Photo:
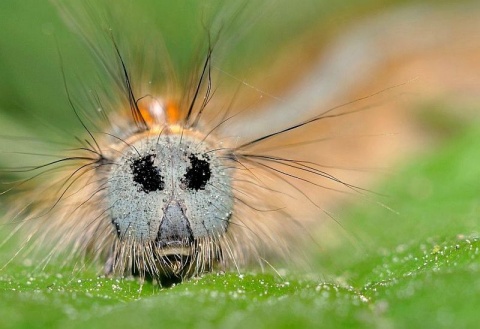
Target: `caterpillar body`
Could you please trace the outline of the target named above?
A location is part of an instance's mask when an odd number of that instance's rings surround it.
[[[13,231],[25,233],[27,237],[17,253],[30,253],[39,247],[51,250],[40,264],[62,255],[64,263],[86,260],[102,264],[106,275],[134,275],[155,280],[166,287],[215,268],[241,267],[252,262],[265,263],[272,255],[290,257],[309,233],[308,221],[318,221],[320,217],[332,217],[326,206],[330,194],[362,194],[366,192],[342,177],[342,168],[335,168],[333,155],[319,150],[332,136],[332,126],[341,119],[348,128],[357,122],[368,97],[323,109],[287,108],[289,103],[237,78],[222,67],[222,60],[229,55],[228,48],[238,40],[227,31],[238,20],[256,15],[245,5],[219,10],[215,16],[203,15],[199,34],[203,36],[188,73],[176,74],[161,36],[152,28],[142,28],[145,34],[137,35],[121,28],[122,22],[132,15],[121,3],[104,1],[102,7],[91,3],[55,2],[67,25],[77,32],[91,51],[97,64],[98,83],[93,87],[76,88],[69,76],[59,43],[59,72],[62,76],[66,111],[72,114],[83,131],[82,135],[70,134],[60,143],[48,145],[58,150],[47,155],[55,157],[52,161],[39,163],[41,152],[32,158],[35,163],[16,166],[14,171],[22,177],[3,193],[17,201],[7,218],[18,224]],[[243,98],[242,91],[232,92],[230,80],[255,95]],[[278,109],[277,113],[259,116],[263,108]],[[222,90],[222,80],[231,90]]]

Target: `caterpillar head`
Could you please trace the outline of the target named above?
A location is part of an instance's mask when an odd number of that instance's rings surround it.
[[[113,147],[112,158],[107,177],[106,200],[111,221],[117,235],[117,241],[108,262],[107,271],[116,272],[128,268],[134,272],[172,282],[209,268],[222,257],[218,244],[228,227],[234,204],[233,199],[231,179],[232,171],[226,162],[228,158],[205,136],[195,131],[182,129],[178,126],[166,126],[155,132],[142,132],[118,143]]]

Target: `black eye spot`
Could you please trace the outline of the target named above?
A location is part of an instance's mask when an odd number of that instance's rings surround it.
[[[200,190],[204,190],[206,185],[209,180],[211,176],[210,163],[206,160],[199,159],[196,155],[192,154],[189,157],[191,167],[187,169],[187,171],[184,177],[183,181],[186,185],[188,189]]]
[[[147,155],[145,156],[134,160],[130,167],[132,171],[133,175],[133,180],[137,183],[141,185],[142,189],[145,193],[164,189],[164,183],[163,178],[160,174],[159,169],[153,165],[155,155]]]

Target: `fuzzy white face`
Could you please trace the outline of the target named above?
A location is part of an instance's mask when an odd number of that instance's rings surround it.
[[[170,250],[187,247],[197,240],[205,238],[218,238],[226,232],[233,209],[233,197],[231,185],[231,172],[218,150],[210,148],[207,143],[195,135],[185,132],[181,134],[164,133],[142,136],[132,143],[125,143],[120,156],[115,160],[108,177],[107,200],[112,223],[115,227],[120,240],[144,243],[154,242],[155,247],[163,249],[167,255]]]

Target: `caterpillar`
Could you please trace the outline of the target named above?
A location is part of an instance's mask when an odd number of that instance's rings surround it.
[[[254,21],[261,18],[245,1],[236,6],[223,6],[205,9],[200,16],[198,49],[192,54],[193,64],[179,73],[169,57],[162,35],[140,15],[136,16],[126,3],[103,1],[101,5],[90,2],[54,2],[61,16],[91,52],[95,68],[91,72],[97,82],[87,87],[70,79],[61,44],[57,41],[59,69],[63,86],[64,110],[74,117],[81,132],[64,134],[60,143],[45,142],[52,151],[44,155],[34,138],[16,139],[32,145],[27,153],[17,152],[15,156],[27,155],[32,164],[24,162],[4,171],[19,176],[3,193],[11,209],[6,217],[16,225],[11,234],[23,234],[26,238],[17,253],[29,254],[38,249],[50,250],[40,263],[45,264],[62,255],[64,264],[81,260],[103,265],[105,275],[125,276],[132,275],[157,281],[165,287],[218,268],[241,268],[252,263],[263,264],[276,257],[293,258],[310,232],[310,225],[324,218],[335,220],[328,207],[335,195],[369,195],[367,191],[350,182],[344,168],[335,164],[338,152],[356,149],[360,142],[353,137],[346,145],[331,140],[341,135],[334,128],[343,126],[355,133],[366,108],[378,100],[380,93],[363,95],[319,110],[313,102],[307,110],[296,101],[276,96],[230,73],[227,67],[229,52],[238,41],[238,24],[242,20]],[[121,26],[127,20],[142,26],[133,32]],[[44,156],[51,156],[54,160],[41,162]]]

